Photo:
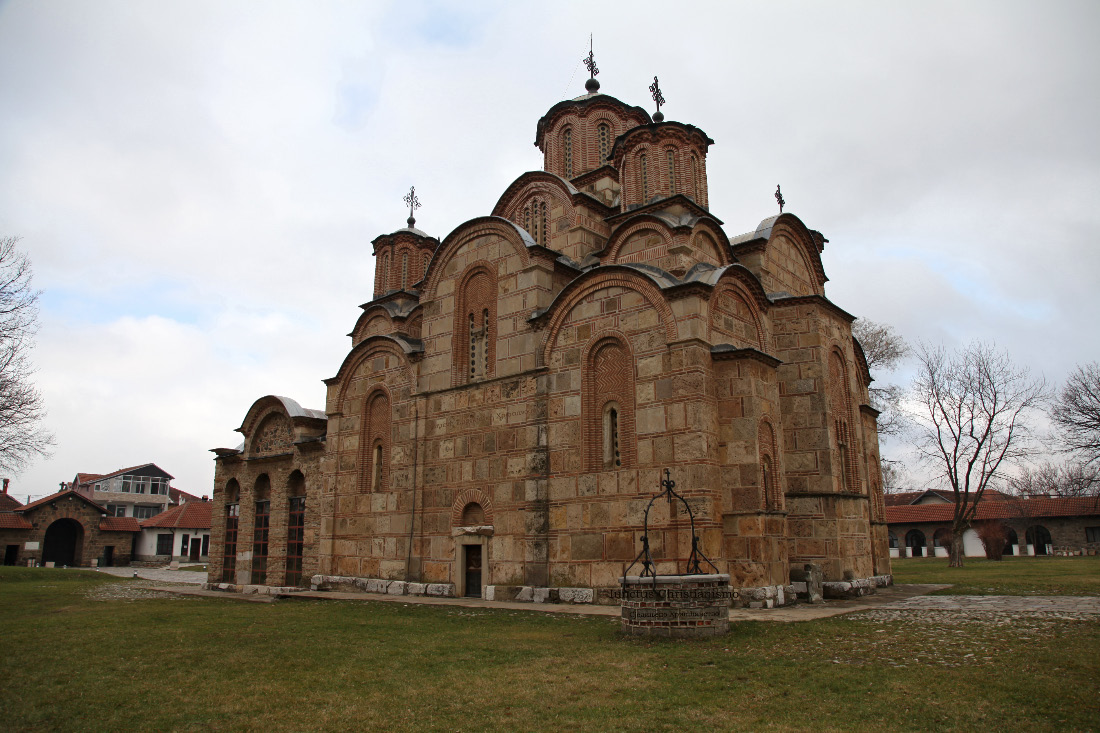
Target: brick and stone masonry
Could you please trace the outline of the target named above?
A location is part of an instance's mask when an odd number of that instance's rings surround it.
[[[707,154],[713,142],[696,126],[674,121],[654,122],[645,110],[596,91],[556,104],[537,122],[535,143],[544,154],[544,170],[523,173],[504,191],[490,215],[474,217],[439,240],[411,224],[372,241],[376,265],[374,293],[348,293],[350,302],[366,301],[350,332],[350,350],[328,379],[324,409],[306,409],[286,397],[262,397],[241,423],[242,447],[216,449],[211,561],[222,584],[284,586],[300,536],[303,587],[312,575],[452,586],[458,596],[551,597],[556,589],[589,589],[596,602],[606,599],[639,549],[642,514],[667,467],[695,514],[701,549],[728,578],[736,598],[770,605],[789,598],[790,568],[816,564],[828,583],[889,575],[889,553],[882,509],[876,413],[868,404],[868,367],[850,329],[854,317],[826,298],[821,253],[827,240],[791,213],[768,217],[746,234],[729,236],[709,197]],[[650,522],[654,556],[670,558],[657,572],[670,574],[691,549],[678,517],[657,511]],[[292,482],[304,492],[304,527],[291,528]],[[266,529],[255,520],[258,505],[268,509]]]

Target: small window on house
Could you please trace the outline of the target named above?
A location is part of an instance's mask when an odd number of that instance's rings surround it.
[[[181,540],[181,545],[180,556],[187,556],[189,553],[189,544],[190,536],[187,534],[183,534]]]
[[[94,486],[94,491],[100,491],[102,490],[101,485],[102,484],[96,483]]]
[[[169,556],[172,554],[173,535],[169,533],[170,534],[157,534],[157,548],[156,555]]]
[[[128,475],[122,477],[121,491],[127,493],[131,492],[132,477]]]
[[[600,160],[599,165],[604,165],[609,154],[610,130],[608,124],[600,124],[597,129],[598,131],[598,140]]]
[[[161,507],[149,506],[134,506],[134,512],[133,516],[138,519],[147,519],[157,515],[160,511]]]
[[[675,159],[675,154],[673,150],[667,150],[667,160],[669,183],[669,195],[676,195],[676,182]]]
[[[571,128],[566,128],[563,135],[564,153],[564,164],[565,174],[567,178],[571,178],[573,174],[572,147],[572,132]]]
[[[1086,537],[1086,542],[1093,543],[1100,543],[1100,527],[1086,527],[1085,531]]]

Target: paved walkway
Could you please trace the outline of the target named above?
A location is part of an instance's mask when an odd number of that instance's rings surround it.
[[[978,611],[1019,614],[1070,614],[1084,616],[1100,616],[1100,596],[1016,596],[988,595],[986,596],[920,596],[897,601],[881,607],[885,610],[932,611],[957,612],[974,612]]]
[[[162,582],[192,585],[201,585],[207,581],[207,573],[200,571],[172,570],[166,567],[155,568],[139,567],[101,567],[96,570],[102,573],[129,578],[136,577],[140,579]]]
[[[801,604],[773,609],[730,609],[730,621],[766,621],[789,622],[807,621],[866,611],[888,611],[894,613],[943,612],[961,614],[986,613],[1021,615],[1057,615],[1078,618],[1100,618],[1100,596],[931,596],[927,594],[950,586],[933,584],[900,584],[877,590],[877,594],[849,600],[830,600],[817,604]],[[447,598],[420,596],[400,596],[355,592],[304,591],[278,596],[280,600],[362,601],[500,609],[581,615],[618,617],[620,613],[619,607],[590,604],[542,604],[485,600],[473,598]],[[127,578],[135,577],[172,586],[150,586],[148,590],[182,595],[271,604],[277,597],[203,590],[197,587],[206,581],[206,574],[200,571],[174,570],[167,568],[142,568],[112,567],[100,568],[99,572]]]

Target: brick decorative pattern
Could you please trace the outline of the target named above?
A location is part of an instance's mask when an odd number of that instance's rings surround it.
[[[583,441],[589,471],[598,472],[636,466],[635,411],[635,399],[633,359],[624,337],[616,335],[604,335],[588,347],[583,374],[582,391],[584,396]],[[617,413],[614,427],[608,410],[610,404]],[[612,443],[618,443],[619,465],[616,465],[615,447]],[[617,429],[618,436],[611,436],[612,429]]]
[[[475,504],[481,508],[482,520],[479,524],[494,525],[494,510],[493,503],[489,495],[480,489],[464,489],[456,494],[451,507],[450,525],[454,527],[467,526],[464,522],[464,515],[468,507]]]
[[[270,414],[260,425],[252,439],[253,443],[251,450],[252,454],[258,456],[265,456],[290,451],[291,436],[289,426],[285,417],[277,414]]]

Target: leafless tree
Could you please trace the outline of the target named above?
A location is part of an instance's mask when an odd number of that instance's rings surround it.
[[[45,414],[42,396],[32,382],[34,370],[29,357],[34,344],[33,338],[37,328],[39,292],[32,287],[33,274],[29,258],[17,248],[18,238],[4,236],[0,241],[0,469],[18,471],[34,458],[48,454],[54,437],[40,426]]]
[[[1072,461],[1064,464],[1058,464],[1047,462],[1034,466],[1024,466],[1017,475],[1011,478],[1008,483],[1009,489],[1012,493],[1021,496],[1086,497],[1100,495],[1100,469],[1081,462]]]
[[[988,344],[974,342],[950,355],[944,348],[921,344],[917,350],[918,372],[913,384],[911,397],[919,406],[912,415],[917,425],[917,446],[922,456],[946,481],[955,495],[949,567],[961,567],[963,563],[962,536],[974,521],[978,503],[991,484],[1004,480],[1003,470],[1027,455],[1032,446],[1033,438],[1030,428],[1033,413],[1041,408],[1048,394],[1044,379],[1031,377],[1027,370],[1016,366],[1006,353]]]
[[[900,435],[905,430],[905,415],[899,407],[903,391],[898,385],[877,382],[882,372],[894,370],[911,352],[909,345],[891,326],[864,319],[858,319],[852,323],[852,333],[862,348],[870,373],[875,380],[869,389],[872,406],[879,410],[878,431],[881,436],[887,437]]]
[[[1066,450],[1073,452],[1084,465],[1100,467],[1100,363],[1092,362],[1083,366],[1079,365],[1069,377],[1053,403],[1050,412]]]
[[[900,462],[892,460],[881,459],[882,483],[884,493],[889,494],[899,493],[906,490],[907,486],[908,478]]]

